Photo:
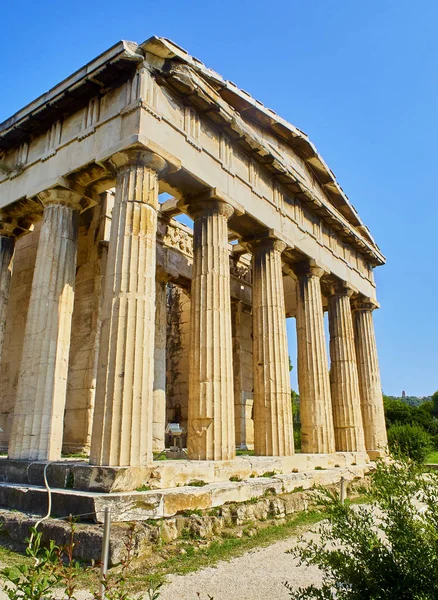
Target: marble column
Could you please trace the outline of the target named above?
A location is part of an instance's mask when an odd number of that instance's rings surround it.
[[[328,364],[324,326],[320,279],[324,272],[321,268],[306,261],[291,266],[297,276],[297,312],[296,316],[298,357],[298,379],[300,398],[300,405],[302,448],[302,453],[335,453],[335,445]]]
[[[167,276],[163,274],[158,276],[156,282],[156,307],[155,330],[154,370],[153,403],[152,446],[153,452],[161,452],[165,447],[166,409],[166,350],[167,328]]]
[[[289,456],[294,453],[294,449],[288,350],[287,346],[286,317],[284,297],[281,254],[285,248],[285,243],[275,239],[266,239],[250,245],[253,255],[253,345],[254,385],[254,447],[255,455],[270,456]]]
[[[377,304],[369,298],[358,298],[353,301],[353,316],[356,352],[358,369],[362,416],[365,438],[365,445],[370,458],[374,458],[385,455],[387,451],[387,439],[380,374],[375,336],[372,311],[376,308]]]
[[[330,339],[330,356],[331,360],[330,373],[331,392],[336,450],[350,452],[365,452],[365,444],[361,410],[357,365],[350,298],[354,291],[343,282],[338,282],[330,285],[328,306]]]
[[[232,344],[229,255],[228,240],[228,221],[234,210],[225,202],[214,199],[207,199],[189,207],[190,214],[194,220],[194,246],[193,275],[191,289],[191,328],[190,373],[188,429],[188,455],[190,459],[213,460],[225,460],[235,458],[235,439]]]
[[[81,196],[67,189],[52,189],[38,195],[44,206],[44,212],[33,278],[23,346],[9,446],[9,459],[60,460],[62,441],[73,306],[74,296],[78,230],[78,216],[81,209]]]
[[[158,195],[158,174],[166,168],[166,162],[156,154],[140,148],[132,148],[113,155],[111,161],[117,173],[116,190],[112,219],[103,297],[101,335],[90,457],[91,464],[111,466],[136,466],[145,465],[152,460],[152,428],[154,361],[156,250]]]
[[[0,364],[1,362],[2,350],[4,337],[6,326],[6,317],[12,272],[12,262],[15,245],[15,237],[13,233],[13,225],[2,221],[0,216]]]

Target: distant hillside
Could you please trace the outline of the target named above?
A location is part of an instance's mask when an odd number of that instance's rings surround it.
[[[432,397],[430,396],[419,397],[413,396],[405,396],[401,397],[389,396],[384,395],[384,397],[389,399],[392,400],[397,400],[401,401],[410,406],[417,407],[424,403],[428,401],[432,401]]]

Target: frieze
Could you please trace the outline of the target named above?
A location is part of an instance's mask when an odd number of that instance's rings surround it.
[[[174,224],[169,223],[166,228],[166,232],[162,239],[163,245],[174,248],[180,251],[184,254],[192,258],[193,256],[193,240],[192,236],[189,232]]]

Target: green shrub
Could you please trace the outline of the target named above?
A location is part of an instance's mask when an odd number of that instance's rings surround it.
[[[438,513],[438,476],[436,472],[425,474],[420,466],[411,461],[387,464],[381,461],[372,476],[369,491],[369,503],[357,507],[348,502],[341,503],[338,493],[320,490],[328,521],[320,527],[321,538],[289,551],[299,559],[299,564],[318,567],[322,572],[322,585],[297,589],[286,583],[286,587],[294,600],[391,600],[436,600],[438,596],[438,552],[437,535]]]
[[[391,452],[398,456],[404,456],[421,463],[425,460],[431,450],[431,439],[427,432],[421,426],[414,424],[395,424],[390,427],[388,431],[388,441]]]

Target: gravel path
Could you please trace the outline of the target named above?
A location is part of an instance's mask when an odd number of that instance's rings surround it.
[[[292,585],[297,587],[321,583],[321,574],[316,567],[298,567],[297,562],[290,554],[285,553],[296,544],[298,538],[295,536],[263,548],[253,550],[240,557],[233,559],[228,562],[222,561],[215,567],[211,567],[186,575],[173,575],[167,576],[169,582],[161,588],[160,600],[197,600],[199,592],[201,600],[208,600],[209,595],[215,600],[228,600],[235,597],[241,600],[286,600],[290,597],[282,582],[287,581]],[[304,539],[315,539],[315,534],[310,531],[304,534]]]

